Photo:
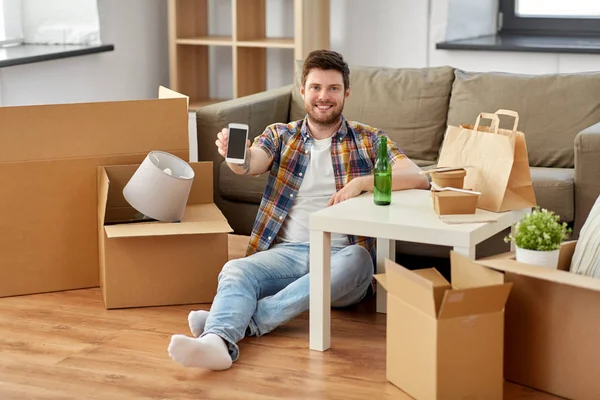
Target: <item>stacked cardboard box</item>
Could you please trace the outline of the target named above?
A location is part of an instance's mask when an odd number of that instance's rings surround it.
[[[118,305],[165,304],[177,296],[159,293],[166,281],[143,285],[144,279],[153,280],[163,275],[150,273],[127,276],[123,270],[118,280],[110,281],[114,257],[127,257],[140,268],[147,262],[141,254],[153,252],[148,243],[140,240],[136,248],[135,238],[110,241],[106,255],[99,251],[99,229],[104,227],[99,218],[98,189],[98,167],[106,166],[107,175],[115,174],[115,183],[129,173],[153,150],[161,150],[189,160],[188,111],[188,97],[160,87],[158,99],[13,107],[0,107],[0,183],[2,190],[0,203],[0,297],[94,287],[99,286],[99,258],[107,257],[105,294]],[[191,254],[190,248],[197,246],[198,269],[207,255],[203,252],[210,235],[194,236],[184,238],[172,235],[173,247],[164,253],[161,264],[183,280],[181,274],[192,273],[187,268],[174,265]],[[204,220],[205,213],[197,214],[199,204],[208,206],[208,197],[212,203],[212,183],[205,175],[212,177],[212,166],[199,165],[196,187],[190,214]],[[217,234],[211,249],[222,262],[227,250],[226,240]],[[155,300],[140,300],[139,293],[142,287],[149,291],[146,296],[155,296]],[[119,301],[118,291],[128,291],[136,294]],[[199,300],[188,292],[186,296],[176,297],[178,301]],[[183,287],[165,286],[165,290],[178,291]],[[123,170],[108,168],[117,165],[130,165]],[[222,222],[216,230],[221,233],[226,229]],[[120,230],[119,226],[112,226],[107,232]],[[209,227],[195,227],[196,233]],[[186,280],[195,279],[197,275],[191,274]],[[160,259],[155,253],[156,269]],[[214,211],[208,219],[216,219]],[[113,243],[129,243],[122,247]]]

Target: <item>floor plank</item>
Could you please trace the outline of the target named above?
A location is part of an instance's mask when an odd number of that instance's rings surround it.
[[[193,309],[210,309],[208,304],[116,310],[105,310],[100,289],[89,289],[0,299],[0,399],[184,399],[358,399],[407,399],[411,398],[385,380],[385,316],[374,312],[374,302],[370,299],[353,308],[332,311],[332,349],[323,353],[308,350],[308,317],[306,313],[264,337],[244,339],[240,344],[241,357],[229,371],[217,372],[182,368],[169,358],[167,348],[171,334],[188,333],[187,314]],[[551,400],[555,397],[506,382],[504,399]],[[230,258],[243,257],[247,238],[232,236]]]

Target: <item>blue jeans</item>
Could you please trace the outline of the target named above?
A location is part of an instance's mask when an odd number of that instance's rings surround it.
[[[222,337],[226,342],[233,361],[239,358],[239,348],[237,344],[244,336],[262,336],[309,309],[309,245],[305,243],[278,243],[269,249],[244,258],[232,260],[225,264],[219,276],[217,293],[214,299],[202,336],[211,333]],[[367,250],[357,244],[342,248],[331,248],[331,299],[333,307],[345,307],[356,303],[363,299],[367,292],[373,276],[373,261]]]

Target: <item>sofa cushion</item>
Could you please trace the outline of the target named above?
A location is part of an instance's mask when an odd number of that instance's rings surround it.
[[[562,221],[571,222],[574,220],[574,169],[562,168],[551,168],[531,167],[531,175],[537,203],[540,207],[548,209],[553,211],[560,216]]]
[[[421,167],[421,169],[425,170],[429,168],[437,166],[435,165],[437,164],[433,161],[427,160],[423,160],[412,158],[411,161],[413,161],[417,166]]]
[[[502,73],[486,73],[468,72],[457,69],[451,95],[448,116],[448,125],[473,124],[480,112],[494,113],[499,109],[515,110],[519,113],[519,130],[525,133],[530,165],[540,167],[551,167],[572,168],[574,164],[574,139],[579,132],[600,121],[600,73],[591,73],[539,75],[529,75]],[[500,116],[501,128],[511,129],[514,121],[511,117]]]
[[[269,172],[265,173],[258,177],[243,175],[239,175],[232,172],[226,162],[222,161],[219,167],[219,195],[226,200],[256,204],[260,204],[263,192],[266,185]]]
[[[452,67],[444,67],[413,69],[402,69],[350,66],[350,83],[351,93],[345,103],[344,112],[346,119],[368,124],[382,130],[391,137],[409,158],[436,161],[445,130],[450,92],[454,75]],[[298,61],[289,119],[296,120],[304,118],[305,114],[303,102],[299,88],[301,84],[302,62]]]

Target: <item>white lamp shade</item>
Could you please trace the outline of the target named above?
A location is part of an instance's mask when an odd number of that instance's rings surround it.
[[[194,170],[183,160],[171,154],[160,151],[152,151],[147,156],[123,189],[123,196],[130,205],[145,216],[164,222],[179,221],[183,217],[194,177]]]

